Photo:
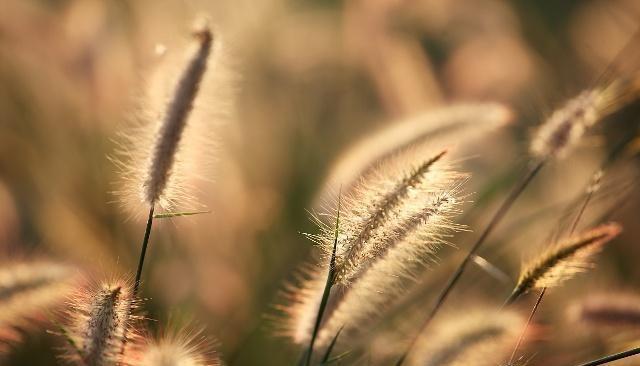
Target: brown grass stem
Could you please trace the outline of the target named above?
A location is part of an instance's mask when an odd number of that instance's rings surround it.
[[[395,364],[399,366],[403,364],[407,356],[415,345],[418,338],[419,334],[423,333],[442,306],[453,288],[457,283],[466,268],[489,235],[506,214],[519,197],[545,164],[546,158],[538,161],[533,165],[520,182],[511,192],[494,215],[489,223],[452,276],[438,297],[433,308],[421,326],[420,330],[412,340],[405,352]]]

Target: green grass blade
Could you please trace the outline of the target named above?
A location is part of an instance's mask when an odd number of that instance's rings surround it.
[[[338,331],[332,340],[323,357],[321,363],[323,365],[328,363],[330,356],[331,353],[337,342],[337,340],[339,336],[344,328],[344,326],[338,330]]]
[[[195,215],[211,213],[210,209],[205,211],[195,211],[175,212],[171,212],[155,214],[153,218],[157,219],[168,218],[184,216],[188,216]]]

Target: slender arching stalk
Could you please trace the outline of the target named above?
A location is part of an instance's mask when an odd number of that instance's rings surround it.
[[[308,366],[310,365],[313,349],[315,343],[322,319],[329,297],[331,289],[335,280],[335,273],[334,269],[335,259],[335,253],[336,249],[334,244],[334,247],[329,267],[329,271],[320,304],[311,338],[308,349],[306,353],[306,358],[305,365]]]
[[[510,357],[509,361],[507,365],[512,365],[518,350],[523,341],[528,328],[543,298],[547,289],[545,286],[541,291],[536,302],[520,335],[512,353]]]
[[[150,237],[154,215],[154,205],[151,205],[148,217],[144,235],[140,253],[138,266],[137,268],[133,291],[133,298],[135,299],[138,293],[140,285],[142,272],[147,248]],[[122,343],[120,351],[120,355],[124,354],[127,341],[126,335],[128,331],[128,323],[125,323],[123,332],[125,335],[122,339]],[[128,316],[132,316],[132,308],[130,303],[129,309],[127,311]]]
[[[577,365],[578,366],[595,366],[602,365],[629,357],[640,354],[640,347],[635,348],[608,356],[588,362]]]
[[[137,269],[133,293],[135,297],[138,292],[141,280],[141,278],[144,262],[145,257],[150,236],[154,215],[154,205],[151,205],[148,217],[147,222],[140,253],[139,257],[139,261]]]
[[[537,311],[546,292],[547,288],[545,286],[541,291],[529,317],[517,342],[507,365],[512,365],[518,350],[524,338],[528,328],[534,316]],[[588,188],[587,194],[580,207],[577,214],[573,221],[570,229],[569,236],[573,235],[587,207],[591,200],[596,189],[591,187]],[[600,174],[601,171],[599,171],[595,174]]]
[[[308,366],[310,365],[313,352],[313,348],[315,343],[325,309],[328,302],[331,289],[335,281],[336,274],[335,269],[337,246],[339,231],[340,209],[341,202],[339,194],[338,203],[334,233],[334,240],[333,247],[330,259],[327,278],[318,310],[312,334],[308,348],[303,354],[299,364],[303,364],[302,362],[304,359],[304,365]]]
[[[467,266],[490,234],[506,214],[519,197],[545,164],[546,158],[538,161],[533,165],[520,182],[512,191],[494,215],[488,225],[474,244],[468,253],[437,298],[434,306],[423,323],[418,333],[414,336],[407,349],[396,363],[396,366],[402,365],[410,352],[415,345],[419,335],[426,329],[446,300],[449,294],[460,278]]]

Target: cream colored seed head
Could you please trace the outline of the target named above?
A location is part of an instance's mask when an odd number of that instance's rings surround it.
[[[153,205],[162,197],[172,171],[177,151],[202,79],[205,72],[213,40],[212,34],[208,28],[204,28],[193,33],[199,44],[199,48],[187,65],[176,87],[173,98],[168,105],[157,135],[156,141],[148,163],[147,174],[143,184],[144,199],[149,205]]]
[[[192,32],[187,45],[178,46],[175,51],[171,47],[155,69],[149,74],[135,113],[131,114],[131,127],[120,132],[117,150],[111,158],[119,173],[119,189],[114,192],[128,212],[137,218],[152,205],[158,209],[176,211],[191,211],[204,209],[200,195],[213,180],[218,128],[232,117],[237,75],[232,72],[230,65],[232,58],[220,35],[212,32],[205,24]]]
[[[587,90],[570,100],[561,108],[555,111],[538,130],[531,144],[530,150],[534,156],[542,158],[553,156],[562,156],[566,154],[570,148],[574,146],[582,136],[588,128],[595,124],[601,116],[601,103],[602,96],[600,90]]]
[[[130,342],[135,339],[138,331],[134,326],[134,320],[138,318],[132,314],[136,307],[129,285],[123,281],[102,282],[103,283],[79,290],[77,294],[72,297],[68,314],[70,320],[69,329],[69,335],[79,350],[69,349],[69,358],[77,363],[89,366],[105,366],[118,365],[122,360],[125,354],[124,349],[125,343]]]
[[[598,327],[609,327],[617,329],[624,327],[635,328],[640,325],[640,298],[637,294],[617,293],[599,293],[601,294],[592,295],[571,307],[569,311],[569,315],[574,321],[578,321],[585,324]]]
[[[386,248],[393,238],[398,236],[412,216],[433,204],[433,198],[449,189],[462,176],[449,170],[445,161],[446,151],[436,150],[417,157],[412,151],[407,151],[394,157],[362,180],[354,194],[345,198],[341,215],[336,262],[336,270],[337,282],[347,285],[360,268],[376,258],[378,254]],[[333,231],[329,229],[319,238],[328,254],[333,246]]]
[[[4,263],[0,270],[0,354],[9,349],[9,345],[22,339],[22,332],[17,332],[16,329],[28,328],[34,320],[38,320],[45,311],[50,311],[63,304],[66,297],[71,293],[76,277],[72,268],[66,265],[44,260],[42,261],[24,261],[12,263]]]
[[[217,366],[221,365],[220,360],[212,350],[210,343],[206,340],[196,340],[198,333],[190,335],[184,329],[181,333],[166,335],[158,341],[154,340],[148,341],[141,353],[140,361],[136,363],[136,366]]]
[[[524,325],[524,318],[517,313],[507,310],[500,312],[479,309],[464,314],[456,313],[444,318],[436,324],[435,329],[419,336],[417,346],[407,361],[408,366],[461,366],[465,365],[484,366],[493,366],[502,363],[513,348]]]
[[[376,170],[381,163],[408,148],[415,150],[425,146],[425,153],[433,149],[435,144],[440,147],[461,147],[451,153],[463,154],[464,148],[473,141],[505,126],[513,120],[513,113],[507,106],[497,103],[458,103],[433,110],[429,110],[409,117],[403,120],[390,123],[383,128],[366,136],[342,154],[333,166],[316,201],[319,202],[333,201],[340,186],[343,193],[349,194],[352,189],[357,189],[358,179]]]
[[[368,177],[364,178],[356,195],[344,198],[340,209],[339,232],[337,248],[335,289],[330,297],[316,341],[319,347],[326,345],[340,328],[347,334],[352,334],[363,330],[408,289],[415,274],[432,262],[438,249],[458,226],[450,221],[458,213],[464,200],[461,191],[464,176],[451,170],[444,159],[445,153],[436,151],[425,156],[406,151],[382,165]],[[298,343],[308,341],[313,328],[327,274],[326,269],[328,260],[319,265],[322,270],[315,271],[301,287],[290,291],[291,308],[285,310],[290,316],[287,322],[287,334]],[[333,244],[334,227],[323,226],[320,236],[312,236],[328,253]]]
[[[622,229],[620,225],[613,223],[609,223],[594,228],[583,233],[578,234],[558,243],[553,244],[527,265],[523,267],[518,283],[514,289],[509,301],[513,301],[523,294],[532,289],[558,286],[578,273],[582,272],[589,268],[589,259],[607,243],[619,235]]]

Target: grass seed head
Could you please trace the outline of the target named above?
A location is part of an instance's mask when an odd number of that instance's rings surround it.
[[[565,281],[584,271],[590,267],[589,259],[607,243],[616,237],[621,231],[621,226],[614,223],[608,223],[579,234],[574,235],[563,241],[552,245],[522,269],[520,277],[509,301],[513,301],[531,289],[536,289],[559,286]]]
[[[69,337],[75,345],[76,349],[69,348],[68,358],[76,363],[91,366],[105,366],[125,364],[128,350],[134,350],[139,333],[138,316],[134,315],[138,305],[133,296],[130,284],[126,281],[114,280],[88,286],[80,290],[71,298],[67,316],[69,320],[68,329]]]
[[[357,187],[360,177],[366,176],[387,160],[392,158],[406,149],[419,150],[420,147],[426,147],[426,152],[433,149],[433,145],[436,141],[439,146],[453,146],[462,148],[471,141],[498,129],[510,123],[513,118],[513,112],[504,105],[497,103],[459,103],[422,113],[392,124],[366,137],[342,154],[331,170],[317,201],[333,201],[339,186],[343,192],[349,193],[351,189]]]
[[[193,33],[198,45],[197,50],[188,63],[175,88],[173,99],[169,103],[157,133],[157,138],[152,152],[149,156],[148,166],[146,170],[146,177],[143,183],[144,200],[150,205],[156,204],[163,196],[175,161],[175,157],[190,113],[206,68],[213,41],[213,37],[209,29],[204,28]]]
[[[617,328],[624,327],[630,327],[637,328],[640,324],[640,299],[637,295],[613,293],[607,294],[599,294],[590,296],[579,303],[575,304],[570,310],[570,316],[575,320],[585,324],[597,327],[613,327]]]
[[[598,87],[584,91],[568,101],[560,108],[554,111],[548,119],[540,126],[531,142],[530,151],[533,155],[539,158],[546,158],[555,156],[564,157],[580,140],[585,132],[609,114],[613,113],[637,97],[640,86],[636,79],[630,80],[618,79],[605,86]]]
[[[355,333],[364,329],[371,318],[380,315],[413,281],[415,274],[433,261],[438,248],[447,242],[447,237],[459,227],[450,220],[460,212],[460,205],[465,201],[461,189],[465,176],[451,169],[443,151],[436,151],[424,156],[406,151],[397,155],[363,180],[355,196],[345,197],[341,206],[335,271],[336,281],[316,342],[319,347],[327,344],[343,326],[345,334]],[[321,225],[321,235],[310,236],[327,251],[319,271],[314,271],[302,285],[290,291],[290,308],[286,311],[290,316],[286,322],[289,335],[297,342],[305,342],[310,338],[327,275],[328,257],[334,238],[334,227]]]
[[[171,52],[164,58],[149,82],[138,113],[135,117],[136,126],[121,134],[116,155],[113,160],[119,173],[121,188],[115,192],[125,206],[135,215],[140,215],[142,206],[154,205],[166,210],[195,210],[200,205],[196,196],[197,190],[196,182],[211,181],[210,170],[216,148],[216,128],[231,117],[234,91],[232,87],[235,77],[231,72],[227,61],[229,57],[219,35],[213,33],[207,25],[201,25],[192,32],[191,45],[185,52]]]
[[[515,312],[507,310],[500,312],[483,311],[478,309],[465,314],[456,314],[447,318],[443,318],[433,330],[420,335],[415,351],[410,355],[407,364],[412,365],[430,366],[497,365],[504,361],[511,351],[516,342],[525,322],[524,318]]]
[[[0,271],[0,338],[3,344],[15,343],[21,339],[21,334],[16,329],[29,326],[33,321],[44,320],[44,312],[53,310],[56,306],[61,305],[74,288],[75,271],[69,266],[49,261],[38,260],[34,261],[23,261],[12,263],[5,263]],[[0,346],[0,351],[6,351],[5,346]]]
[[[172,333],[168,333],[164,335],[158,340],[148,339],[142,349],[139,361],[135,363],[135,366],[218,366],[222,364],[218,356],[213,349],[212,342],[205,338],[200,332],[195,332],[186,330],[183,330]]]
[[[364,177],[352,193],[344,197],[341,212],[336,261],[336,282],[346,285],[367,267],[368,263],[376,259],[392,245],[417,227],[433,229],[431,233],[437,233],[441,219],[451,215],[462,201],[459,192],[459,182],[464,179],[463,175],[452,170],[446,158],[446,150],[435,150],[423,155],[418,155],[409,150],[395,156]],[[321,234],[311,236],[329,256],[333,247],[334,234],[332,226],[323,224],[322,220],[317,220],[321,228]],[[426,226],[420,225],[423,221],[431,224]]]

